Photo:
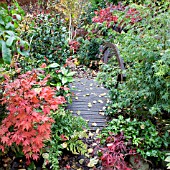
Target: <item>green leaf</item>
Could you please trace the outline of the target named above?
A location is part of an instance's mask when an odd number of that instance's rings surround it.
[[[10,26],[13,30],[14,26],[10,21],[8,24],[7,23],[5,28],[8,29],[10,29]]]
[[[15,36],[15,33],[12,31],[5,31],[7,34],[11,36]]]
[[[58,91],[61,87],[61,83],[59,81],[56,86],[56,87]]]
[[[15,39],[15,37],[13,36],[9,36],[8,40],[6,41],[6,45],[10,47],[13,43],[13,42]]]
[[[17,14],[15,14],[17,19],[20,21],[21,21],[21,16]]]
[[[5,25],[5,24],[1,17],[0,18],[0,24]]]
[[[11,51],[6,45],[5,41],[1,40],[2,48],[2,57],[4,61],[6,64],[10,64],[11,62],[11,58],[12,54],[11,56]]]
[[[63,85],[67,83],[68,81],[66,77],[62,77],[62,83]]]
[[[19,53],[23,56],[28,57],[29,55],[29,51],[22,51],[22,53],[19,49]]]
[[[67,76],[68,70],[63,67],[61,69],[63,75],[66,76]]]
[[[53,63],[47,66],[49,67],[46,68],[54,68],[59,67],[61,66],[57,63]]]
[[[74,76],[76,72],[71,72],[66,75],[71,77]]]
[[[170,162],[170,156],[168,156],[165,160],[166,162]]]

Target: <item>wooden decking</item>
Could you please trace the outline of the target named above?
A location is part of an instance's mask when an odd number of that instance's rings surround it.
[[[74,116],[80,116],[87,120],[91,131],[95,130],[99,128],[100,129],[106,125],[106,118],[104,115],[104,111],[107,100],[107,96],[108,90],[98,84],[94,79],[80,78],[76,78],[74,82],[70,85],[74,94],[73,101],[68,107],[68,109],[72,111]]]

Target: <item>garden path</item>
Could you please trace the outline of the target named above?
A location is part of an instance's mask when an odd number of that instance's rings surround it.
[[[97,129],[102,129],[106,124],[106,116],[104,116],[104,114],[105,106],[108,100],[107,98],[108,90],[103,87],[96,82],[94,77],[91,77],[89,78],[85,76],[85,77],[78,78],[78,77],[75,78],[73,83],[70,85],[72,89],[73,95],[73,102],[68,107],[68,109],[72,111],[74,116],[80,116],[86,120],[87,121],[91,131],[93,131]]]

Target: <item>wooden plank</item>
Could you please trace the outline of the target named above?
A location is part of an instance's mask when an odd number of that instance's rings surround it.
[[[84,78],[80,79],[76,79],[70,86],[74,95],[73,98],[72,104],[68,105],[68,109],[70,109],[73,113],[74,116],[80,116],[86,120],[88,120],[88,123],[91,130],[96,130],[94,129],[100,128],[100,129],[105,126],[107,121],[105,116],[99,114],[99,111],[103,111],[101,110],[105,107],[107,100],[107,96],[108,90],[103,88],[104,87],[100,87],[97,82],[96,82],[92,79],[87,79]],[[90,102],[92,106],[90,107],[89,108],[89,104]],[[95,103],[92,102],[96,101],[95,102]]]

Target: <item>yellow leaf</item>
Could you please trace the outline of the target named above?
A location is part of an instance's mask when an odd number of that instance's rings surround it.
[[[92,153],[94,151],[92,150],[94,149],[90,148],[88,149],[88,153]]]
[[[91,168],[93,167],[98,163],[99,159],[97,157],[93,157],[95,158],[90,159],[90,161],[87,166]]]
[[[65,142],[61,144],[63,148],[67,148],[67,143]]]
[[[92,106],[92,104],[90,103],[88,103],[88,107],[91,108]]]
[[[92,123],[92,126],[97,126],[97,123]]]

